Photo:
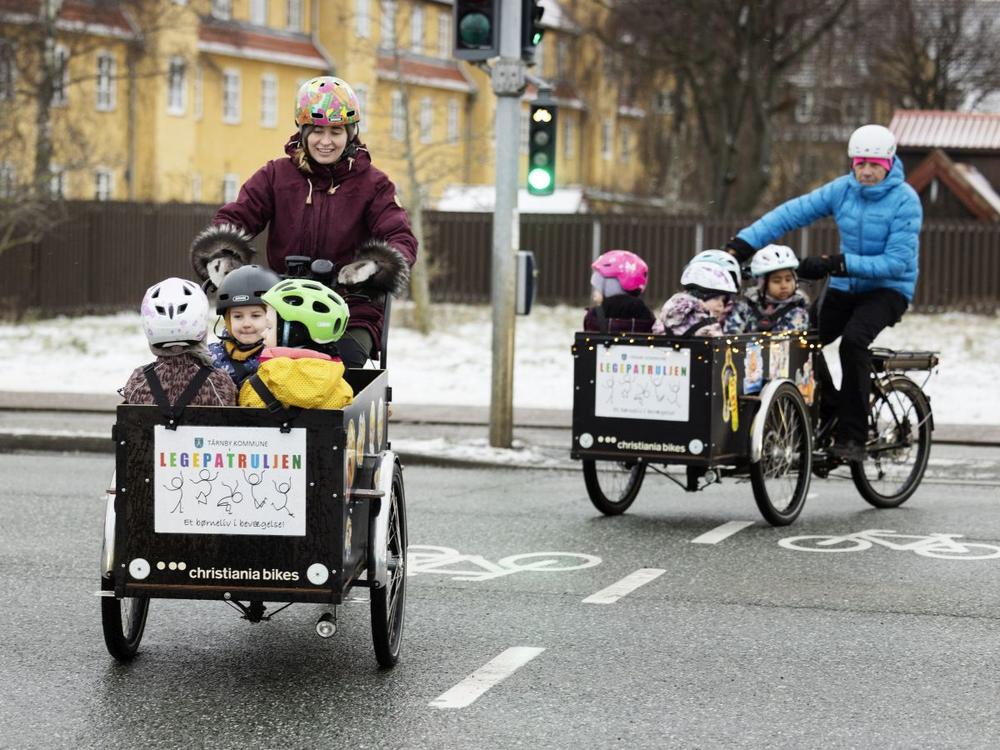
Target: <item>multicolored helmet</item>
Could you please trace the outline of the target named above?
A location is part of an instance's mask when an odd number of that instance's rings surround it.
[[[150,287],[146,292],[142,301],[140,312],[144,330],[150,345],[161,346],[181,345],[188,346],[205,340],[207,334],[209,305],[206,295],[198,285],[190,281],[174,277],[170,277]]]
[[[296,96],[295,121],[298,128],[305,125],[322,126],[344,126],[358,123],[361,118],[360,104],[357,95],[349,84],[341,79],[331,76],[319,76],[311,79],[302,84]]]
[[[286,324],[301,323],[311,341],[321,345],[338,341],[344,334],[349,318],[348,306],[341,296],[319,282],[307,279],[287,279],[277,284],[261,296],[262,300],[274,308],[278,317],[278,345],[295,345],[289,338],[289,328]]]
[[[709,249],[700,252],[695,255],[690,262],[702,261],[714,263],[721,266],[731,274],[737,289],[740,287],[742,274],[739,261],[729,252],[717,249]]]
[[[731,274],[718,264],[707,261],[691,261],[683,271],[680,282],[683,287],[690,290],[695,290],[706,293],[723,294],[735,294],[738,290],[732,278]]]
[[[632,252],[625,250],[610,250],[598,257],[592,264],[592,268],[606,278],[615,278],[626,292],[636,291],[641,292],[647,284],[648,272],[648,266],[639,256]]]
[[[751,274],[756,278],[761,278],[775,271],[788,269],[793,271],[799,267],[799,261],[795,253],[789,246],[770,244],[755,252],[751,262]]]

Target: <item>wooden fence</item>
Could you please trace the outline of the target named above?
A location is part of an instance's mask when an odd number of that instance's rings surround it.
[[[35,246],[12,249],[3,255],[0,276],[0,314],[13,315],[112,311],[137,307],[143,290],[156,280],[172,275],[190,277],[192,273],[187,249],[193,236],[210,222],[214,206],[174,204],[108,203],[71,203],[69,218]],[[652,269],[646,298],[654,305],[674,292],[684,263],[698,249],[720,246],[748,220],[719,220],[700,217],[522,214],[520,247],[534,251],[538,267],[538,304],[586,304],[589,295],[590,259],[605,249],[626,248],[642,254]],[[978,222],[926,221],[921,237],[921,270],[914,307],[928,311],[957,310],[995,313],[1000,307],[1000,226]],[[435,301],[487,303],[490,292],[492,214],[428,212],[425,223],[432,274],[432,290]],[[783,240],[804,255],[838,250],[837,228],[829,221],[793,233]],[[254,240],[263,261],[263,237]]]

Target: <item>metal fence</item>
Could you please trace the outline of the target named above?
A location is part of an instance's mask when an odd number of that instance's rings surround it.
[[[68,220],[55,227],[44,240],[33,246],[16,248],[0,256],[0,314],[11,315],[110,311],[137,307],[142,291],[154,281],[172,275],[191,277],[188,249],[192,237],[210,222],[214,206],[177,204],[71,203]],[[647,299],[653,306],[674,292],[684,263],[698,249],[718,247],[749,220],[719,220],[693,216],[553,215],[522,214],[519,245],[535,252],[538,269],[538,303],[587,304],[591,259],[606,248],[627,248],[641,254],[651,267]],[[921,238],[921,271],[914,307],[925,310],[960,310],[995,313],[1000,306],[1000,226],[978,222],[926,221]],[[432,293],[435,301],[487,303],[490,293],[492,214],[429,212],[425,217],[427,257],[432,258]],[[802,254],[837,251],[837,229],[831,222],[822,222],[783,239]],[[254,242],[264,257],[262,236]]]

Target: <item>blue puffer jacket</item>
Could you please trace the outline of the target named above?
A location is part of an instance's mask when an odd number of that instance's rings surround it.
[[[807,194],[785,202],[739,232],[738,236],[756,249],[773,242],[789,231],[808,225],[823,217],[833,215],[840,232],[840,252],[845,256],[847,277],[832,277],[830,287],[848,293],[857,293],[886,288],[898,291],[911,302],[918,273],[919,236],[922,220],[922,207],[916,192],[904,180],[902,162],[897,158],[886,178],[875,186],[861,186],[852,172],[836,179]]]

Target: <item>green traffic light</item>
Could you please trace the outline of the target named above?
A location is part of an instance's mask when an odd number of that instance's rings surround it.
[[[549,170],[541,168],[534,168],[529,171],[528,178],[529,186],[536,191],[542,191],[546,190],[552,185],[553,177]]]
[[[468,46],[475,47],[488,46],[492,40],[491,19],[483,13],[467,13],[459,22],[459,37],[462,43]]]

